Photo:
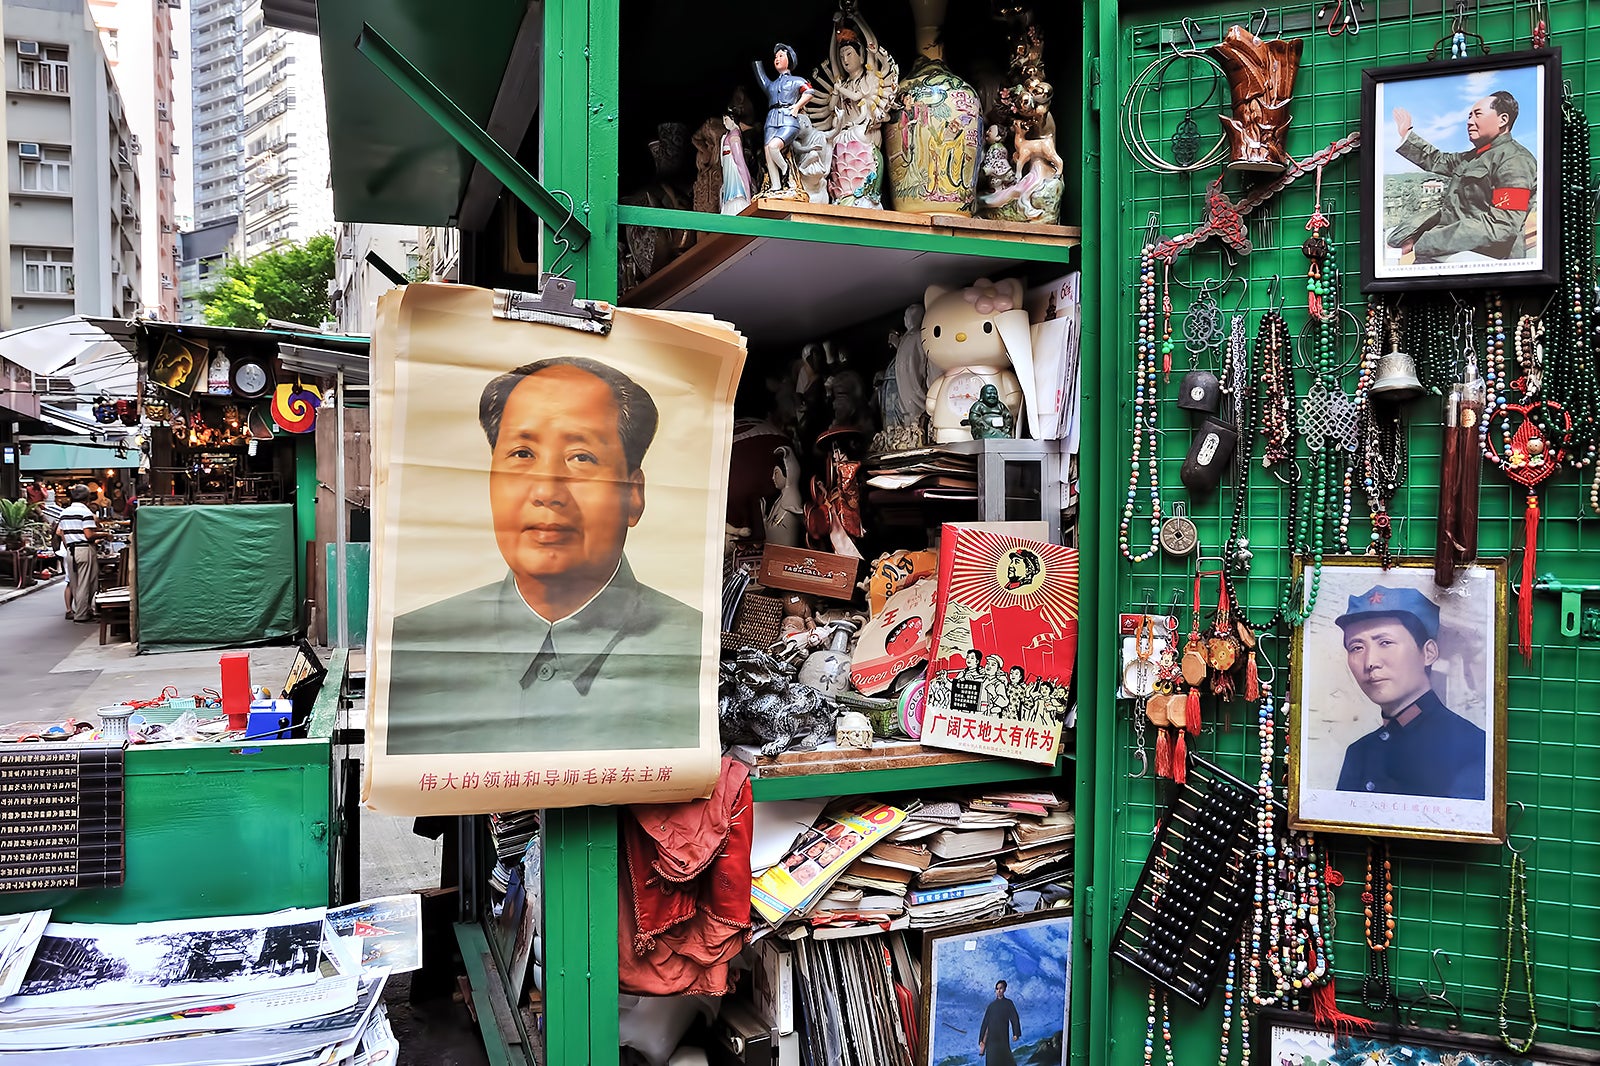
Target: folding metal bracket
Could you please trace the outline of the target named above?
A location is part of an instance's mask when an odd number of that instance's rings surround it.
[[[572,211],[548,190],[505,149],[369,24],[364,23],[355,44],[356,50],[420,107],[553,231],[560,233],[573,251],[584,246],[591,237],[588,227],[573,216]]]

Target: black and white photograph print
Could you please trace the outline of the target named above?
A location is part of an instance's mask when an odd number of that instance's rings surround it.
[[[1068,912],[1049,910],[1018,916],[1003,922],[928,932],[924,942],[923,1034],[919,1060],[920,1066],[1042,1066],[1065,1063],[1071,983],[1072,919]]]
[[[1547,50],[1366,70],[1362,76],[1362,289],[1366,292],[1424,288],[1497,287],[1554,283],[1557,266],[1559,151],[1560,52]]]
[[[1324,563],[1313,609],[1294,639],[1291,715],[1291,824],[1298,829],[1429,839],[1491,842],[1503,839],[1507,580],[1504,561],[1485,560],[1461,570],[1450,588],[1435,585],[1432,558],[1414,558],[1383,569],[1375,558]]]
[[[14,1006],[59,1007],[169,1000],[191,994],[205,995],[225,984],[233,993],[305,986],[317,981],[325,911],[309,909],[260,916],[182,920],[137,925],[53,924],[47,926]]]

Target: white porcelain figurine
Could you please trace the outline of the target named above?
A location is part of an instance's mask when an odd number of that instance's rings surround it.
[[[933,284],[925,292],[921,344],[932,371],[939,373],[930,383],[925,404],[934,443],[951,443],[972,439],[970,428],[962,424],[986,385],[995,385],[1000,399],[1022,425],[1023,404],[1030,410],[1035,405],[1030,324],[1023,302],[1024,286],[1017,278],[996,282],[980,279],[972,285],[956,290]]]

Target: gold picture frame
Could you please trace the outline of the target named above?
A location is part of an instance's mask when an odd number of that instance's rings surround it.
[[[1505,840],[1507,621],[1508,583],[1505,559],[1481,560],[1461,570],[1448,590],[1435,585],[1432,558],[1398,558],[1385,570],[1377,558],[1353,557],[1323,563],[1317,582],[1318,597],[1305,622],[1294,633],[1289,698],[1289,810],[1292,829],[1455,842],[1499,843]]]

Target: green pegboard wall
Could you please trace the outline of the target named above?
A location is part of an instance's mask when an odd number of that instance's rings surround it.
[[[1513,829],[1529,855],[1530,918],[1541,1041],[1600,1048],[1600,692],[1600,644],[1560,635],[1557,600],[1544,596],[1537,604],[1531,664],[1513,650],[1509,658],[1507,797],[1528,807]],[[1164,236],[1181,235],[1204,220],[1204,187],[1218,173],[1154,174],[1120,151],[1103,160],[1117,273],[1104,281],[1118,308],[1102,325],[1106,352],[1102,399],[1108,434],[1100,546],[1117,557],[1116,603],[1107,603],[1103,631],[1114,632],[1114,612],[1190,594],[1194,564],[1160,555],[1135,567],[1116,554],[1115,534],[1127,481],[1139,253],[1149,212],[1158,212]],[[1435,948],[1449,953],[1449,995],[1465,1012],[1467,1030],[1493,1034],[1500,989],[1509,856],[1502,847],[1394,841],[1398,926],[1391,967],[1397,994],[1417,995]],[[1320,5],[1269,8],[1266,34],[1305,37],[1288,147],[1300,159],[1358,129],[1362,69],[1418,62],[1449,29],[1452,9],[1427,0],[1380,2],[1360,10],[1361,32],[1334,37],[1311,25]],[[1249,220],[1255,253],[1239,262],[1239,279],[1219,297],[1225,323],[1234,309],[1246,314],[1253,339],[1275,273],[1286,279],[1287,317],[1294,332],[1304,324],[1305,222],[1314,207],[1313,181],[1308,176]],[[1193,285],[1226,272],[1220,244],[1214,241],[1181,256],[1173,271],[1174,379],[1161,387],[1161,472],[1164,502],[1186,502],[1208,556],[1217,556],[1227,537],[1233,490],[1232,474],[1209,500],[1190,501],[1178,478],[1191,435],[1191,419],[1174,405],[1177,378],[1190,364],[1180,336]],[[1099,893],[1120,917],[1149,849],[1161,788],[1153,777],[1131,780],[1133,735],[1129,705],[1113,703],[1108,684],[1100,710],[1117,715],[1116,749],[1097,760],[1113,780],[1112,883]],[[1115,124],[1117,107],[1134,78],[1173,43],[1185,44],[1180,19],[1192,17],[1200,47],[1216,41],[1224,28],[1260,18],[1246,8],[1143,6],[1120,17],[1117,55],[1105,60],[1102,123]],[[1582,514],[1590,475],[1565,472],[1544,485],[1538,568],[1571,583],[1600,584],[1600,515]],[[1436,531],[1441,401],[1430,396],[1410,411],[1410,475],[1393,504],[1396,555],[1432,555]],[[1286,490],[1256,460],[1247,496],[1253,569],[1236,587],[1254,617],[1270,614],[1289,574]],[[1362,837],[1323,835],[1348,883],[1339,891],[1335,962],[1341,1008],[1361,1014],[1357,995],[1366,964],[1360,900],[1366,846]],[[1581,97],[1593,125],[1600,121],[1600,2],[1555,0],[1548,7],[1553,44],[1563,50],[1562,75]],[[1225,80],[1208,104],[1209,68],[1180,61],[1144,107],[1144,132],[1161,150],[1186,112],[1200,125],[1202,153],[1217,131],[1214,114],[1228,100]],[[1322,186],[1345,283],[1344,305],[1363,319],[1357,236],[1359,152],[1328,166]],[[1481,494],[1480,557],[1507,558],[1515,581],[1522,543],[1523,492],[1486,467]],[[1121,1066],[1142,1061],[1147,984],[1137,973],[1111,963],[1110,1061]],[[1191,748],[1247,782],[1256,778],[1255,709],[1236,702],[1227,728],[1207,702],[1207,727]],[[1488,3],[1469,10],[1470,25],[1500,54],[1529,47],[1529,5]],[[1204,1016],[1174,1001],[1175,1058],[1214,1062],[1220,1033],[1220,994]],[[1137,554],[1148,535],[1148,498],[1141,484],[1130,536]],[[1359,485],[1352,508],[1351,542],[1364,549],[1369,528]],[[1447,1016],[1418,1013],[1417,1023],[1444,1028]],[[1284,642],[1275,643],[1282,692]],[[1523,1018],[1522,998],[1512,996],[1512,1018]],[[1357,326],[1347,323],[1348,345],[1358,345]],[[1240,183],[1231,177],[1224,188],[1237,199]],[[1199,365],[1217,371],[1213,355]]]

